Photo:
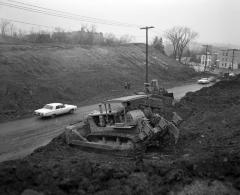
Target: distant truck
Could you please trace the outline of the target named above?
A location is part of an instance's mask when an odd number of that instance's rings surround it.
[[[47,117],[54,117],[58,115],[69,113],[73,113],[77,108],[77,106],[73,105],[64,104],[60,103],[49,103],[51,104],[47,104],[42,108],[34,111],[34,114],[42,118]]]

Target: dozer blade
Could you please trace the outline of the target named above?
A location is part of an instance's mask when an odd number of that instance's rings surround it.
[[[87,152],[100,153],[106,155],[111,155],[115,156],[120,157],[134,158],[135,159],[142,155],[145,151],[145,147],[138,145],[140,146],[135,147],[132,149],[124,150],[120,150],[112,147],[108,145],[104,145],[92,142],[87,142],[76,140],[72,140],[70,144],[70,145],[74,145],[72,146],[77,147],[82,150]]]
[[[122,150],[119,148],[115,148],[111,146],[98,143],[85,141],[76,140],[72,140],[70,143],[70,144],[80,146],[84,148],[84,147],[87,148],[91,148],[105,150],[113,151],[116,150]]]

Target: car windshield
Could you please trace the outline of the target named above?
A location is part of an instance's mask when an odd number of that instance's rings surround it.
[[[44,106],[45,110],[46,109],[52,110],[54,108],[52,106],[47,104],[47,105]]]

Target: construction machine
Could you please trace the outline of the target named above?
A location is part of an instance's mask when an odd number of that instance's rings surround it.
[[[177,142],[179,135],[179,131],[178,127],[182,120],[180,116],[175,113],[172,114],[172,121],[167,120],[158,113],[152,111],[157,106],[151,102],[152,94],[143,94],[141,95],[135,95],[118,98],[105,101],[99,104],[99,109],[88,114],[84,121],[76,124],[67,126],[65,132],[67,144],[72,145],[99,150],[110,151],[116,154],[120,154],[125,156],[132,155],[136,155],[137,153],[145,151],[146,147],[154,142],[160,144],[166,136],[174,138],[174,143]]]
[[[173,93],[169,93],[165,88],[159,86],[158,81],[157,79],[152,79],[150,83],[144,83],[144,88],[146,93],[158,97],[162,96],[169,97],[172,99],[174,99]]]
[[[152,112],[157,113],[165,117],[167,117],[169,111],[173,106],[175,102],[173,93],[169,93],[165,88],[159,86],[158,81],[157,79],[153,79],[150,83],[144,83],[144,91],[142,92],[138,92],[135,94],[143,94],[148,95],[148,101],[145,101],[145,107],[150,107],[152,111]]]

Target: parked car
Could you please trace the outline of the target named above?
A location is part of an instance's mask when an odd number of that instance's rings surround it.
[[[48,117],[55,117],[55,116],[67,113],[73,113],[77,108],[77,106],[75,105],[71,105],[59,103],[49,103],[51,104],[47,104],[42,108],[34,111],[34,114],[41,117],[41,118]]]
[[[202,78],[198,80],[198,83],[201,84],[209,84],[210,82],[208,78]]]

